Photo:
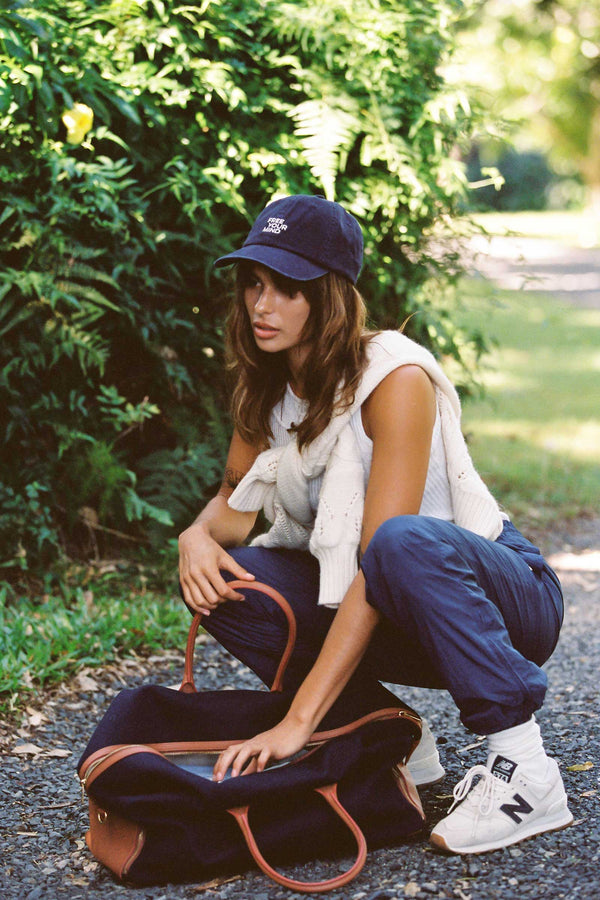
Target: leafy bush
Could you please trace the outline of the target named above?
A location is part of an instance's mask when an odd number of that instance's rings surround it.
[[[46,498],[47,490],[34,481],[24,486],[23,494],[17,494],[12,488],[0,483],[0,538],[5,556],[1,564],[3,568],[13,568],[23,571],[29,569],[32,557],[38,566],[51,561],[60,550],[60,546],[55,528],[51,509],[48,507]]]
[[[458,332],[443,293],[456,269],[451,252],[443,248],[435,223],[448,222],[465,187],[464,174],[450,152],[470,123],[465,99],[445,86],[438,70],[452,45],[453,23],[463,5],[457,0],[323,0],[317,11],[309,0],[208,0],[197,6],[171,0],[36,0],[10,0],[0,12],[0,177],[4,203],[0,218],[0,407],[7,414],[0,456],[6,497],[43,496],[43,514],[23,519],[23,513],[4,513],[19,539],[4,528],[0,557],[10,570],[35,569],[45,554],[105,552],[108,541],[162,539],[190,519],[217,480],[227,444],[228,429],[222,371],[222,332],[225,281],[211,269],[213,260],[243,238],[253,218],[273,193],[322,192],[341,201],[361,220],[366,238],[366,263],[361,282],[375,324],[396,327],[415,312],[408,329],[438,352],[460,360],[466,336]]]

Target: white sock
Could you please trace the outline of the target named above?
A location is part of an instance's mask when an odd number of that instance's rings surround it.
[[[493,769],[496,757],[500,756],[517,764],[526,775],[536,781],[543,781],[546,775],[548,759],[544,748],[540,729],[533,715],[527,722],[487,736],[488,757],[487,762],[488,768]]]

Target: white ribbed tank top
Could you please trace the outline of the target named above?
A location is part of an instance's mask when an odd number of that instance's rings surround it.
[[[440,425],[439,412],[437,412],[433,433],[429,464],[423,498],[419,514],[438,518],[449,521],[453,520],[452,504],[446,466],[446,460]],[[270,442],[271,447],[285,446],[293,438],[289,430],[294,424],[298,425],[307,413],[307,402],[297,397],[288,384],[283,399],[272,410],[270,423],[274,438]],[[363,468],[365,491],[368,481],[372,459],[373,443],[364,430],[360,408],[350,419],[350,424],[358,443]],[[322,480],[321,476],[309,481],[309,500],[314,514],[317,510]]]

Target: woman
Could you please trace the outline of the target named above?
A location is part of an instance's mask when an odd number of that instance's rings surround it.
[[[301,194],[272,202],[258,217],[241,249],[217,260],[217,265],[238,264],[237,299],[228,323],[229,362],[237,381],[233,396],[234,429],[222,489],[180,538],[182,593],[189,608],[206,616],[205,628],[267,683],[272,680],[284,640],[283,625],[257,591],[246,600],[226,583],[233,579],[265,581],[282,591],[294,608],[300,630],[285,685],[297,691],[286,718],[274,728],[224,752],[215,766],[214,779],[262,770],[269,761],[285,758],[301,748],[340,693],[382,681],[447,689],[457,704],[463,724],[488,739],[488,765],[473,767],[455,789],[455,805],[430,835],[435,847],[458,853],[484,852],[572,823],[557,763],[546,756],[534,713],[542,704],[547,684],[541,666],[554,650],[562,619],[562,596],[557,578],[534,547],[510,523],[475,471],[460,431],[460,409],[457,394],[429,352],[397,332],[366,333],[364,303],[354,287],[362,264],[362,236],[358,222],[337,203]],[[268,532],[242,548],[261,508],[272,524]],[[420,752],[435,775],[442,774],[430,734]]]

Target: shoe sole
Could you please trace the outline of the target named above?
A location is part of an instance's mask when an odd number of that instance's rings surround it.
[[[435,784],[443,780],[446,774],[445,770],[439,761],[437,756],[429,761],[430,757],[423,760],[413,763],[409,760],[407,767],[417,788]]]
[[[446,777],[446,773],[442,766],[434,770],[424,771],[419,773],[418,769],[414,772],[408,767],[416,787],[422,787],[430,786],[441,782]]]
[[[500,849],[545,833],[562,830],[568,827],[573,823],[574,819],[569,810],[565,809],[556,814],[551,822],[541,823],[532,823],[529,827],[516,832],[509,838],[483,845],[477,845],[460,848],[450,847],[444,837],[433,832],[430,836],[430,842],[432,846],[441,851],[446,853],[463,855],[470,854],[480,854]]]

